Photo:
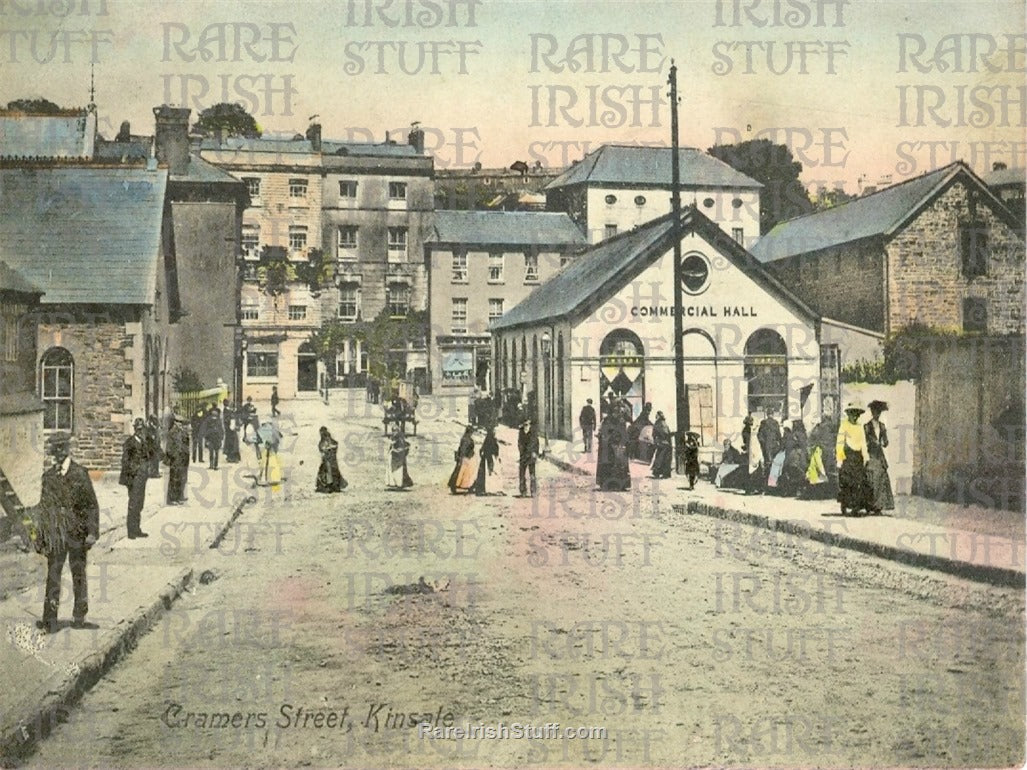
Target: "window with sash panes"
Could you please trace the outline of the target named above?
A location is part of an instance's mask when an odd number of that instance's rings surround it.
[[[244,300],[241,304],[241,320],[259,320],[259,305],[257,302]]]
[[[340,225],[337,231],[337,241],[340,259],[356,259],[355,251],[358,244],[358,226],[352,225]]]
[[[404,317],[408,314],[410,299],[410,291],[409,287],[398,285],[389,285],[386,290],[386,305],[389,315],[393,317]]]
[[[406,200],[407,194],[407,184],[404,182],[389,182],[388,187],[388,193],[390,200]]]
[[[501,251],[497,253],[490,253],[488,257],[488,281],[491,283],[502,283],[504,280],[504,255]]]
[[[41,363],[41,389],[40,393],[44,408],[43,415],[43,429],[48,430],[62,430],[69,431],[73,429],[74,360],[70,352],[63,348],[51,348],[43,355]]]
[[[467,331],[467,298],[452,298],[451,331],[454,334],[465,334]]]
[[[387,249],[390,260],[405,257],[407,249],[407,227],[389,227],[387,230]]]
[[[339,180],[339,195],[341,198],[354,199],[357,197],[357,181],[353,180]]]
[[[354,286],[344,286],[339,289],[339,301],[337,315],[340,320],[346,320],[351,321],[356,320],[359,310],[359,289]]]
[[[452,259],[452,283],[466,283],[468,279],[468,262],[467,253],[461,250],[453,252]]]
[[[292,251],[301,251],[306,248],[307,242],[308,228],[305,226],[290,226],[288,234],[289,240],[289,246]]]
[[[249,351],[247,354],[247,376],[251,378],[266,377],[277,377],[278,373],[278,356],[276,352],[265,352]]]
[[[489,298],[488,319],[490,323],[500,318],[504,312],[504,298]]]
[[[244,225],[241,234],[241,248],[244,258],[249,259],[257,259],[260,255],[260,230],[259,226],[253,225]]]
[[[243,180],[247,187],[248,193],[252,201],[261,197],[261,179],[256,177],[244,177]]]
[[[289,181],[289,194],[291,199],[301,199],[306,200],[308,188],[308,183],[307,179],[301,178],[291,178]]]
[[[304,305],[288,305],[288,320],[293,321],[299,321],[306,320],[307,316],[307,307]]]
[[[537,283],[539,280],[538,265],[538,255],[533,253],[525,253],[525,264],[524,283]]]

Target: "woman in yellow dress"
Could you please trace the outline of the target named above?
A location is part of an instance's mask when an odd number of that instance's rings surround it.
[[[852,514],[858,516],[861,510],[869,511],[871,507],[870,491],[866,469],[866,464],[869,458],[864,427],[858,421],[864,410],[861,405],[851,401],[845,408],[846,418],[840,422],[836,443],[836,457],[839,469],[839,487],[838,500],[841,506],[842,515]]]

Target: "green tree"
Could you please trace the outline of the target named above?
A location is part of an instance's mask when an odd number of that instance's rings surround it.
[[[710,154],[764,185],[761,195],[760,228],[761,234],[765,234],[779,222],[812,211],[813,207],[805,188],[799,180],[803,165],[794,159],[790,149],[785,145],[774,144],[768,139],[746,140],[736,145],[715,145],[707,150]]]
[[[837,206],[855,199],[859,196],[852,195],[844,191],[840,186],[829,190],[823,186],[818,189],[815,200],[813,202],[814,208],[819,211]]]
[[[207,136],[218,137],[224,129],[229,136],[239,136],[249,138],[257,138],[261,136],[262,132],[255,120],[241,105],[233,103],[219,103],[201,111],[196,122],[192,127],[192,131]]]
[[[335,274],[335,262],[328,257],[322,249],[312,248],[307,252],[307,261],[294,263],[295,278],[309,287],[311,294],[315,297],[319,296],[322,290],[332,284]]]
[[[7,104],[7,109],[36,114],[55,114],[64,110],[60,106],[44,98],[23,98],[10,101]]]
[[[316,353],[326,362],[334,360],[343,350],[343,339],[360,339],[368,355],[370,374],[382,379],[392,374],[386,370],[387,352],[423,346],[428,335],[429,320],[427,311],[412,311],[402,318],[390,316],[387,309],[383,309],[375,318],[369,321],[346,322],[335,319],[324,320],[321,328],[313,333],[308,340]]]

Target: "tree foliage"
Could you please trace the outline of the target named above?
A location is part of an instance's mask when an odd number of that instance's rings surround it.
[[[715,145],[707,150],[710,154],[764,185],[761,195],[760,231],[763,235],[779,222],[811,211],[813,207],[805,188],[799,180],[802,164],[794,160],[791,151],[786,145],[774,144],[768,139],[746,140],[736,145]]]
[[[15,110],[27,113],[38,114],[55,114],[60,112],[64,109],[56,104],[44,98],[19,98],[11,101],[7,103],[7,110]]]
[[[287,292],[291,284],[301,283],[306,285],[315,299],[322,291],[333,283],[335,274],[335,265],[321,249],[312,248],[308,251],[306,260],[291,260],[286,249],[282,247],[263,246],[257,266],[257,282],[262,291],[272,297],[277,297]]]
[[[204,389],[204,384],[199,374],[191,368],[183,367],[176,370],[172,373],[172,381],[174,391],[180,393],[187,393],[196,392]]]
[[[429,320],[427,311],[411,311],[403,318],[391,316],[387,309],[383,309],[374,319],[349,322],[333,318],[324,321],[321,328],[312,334],[308,341],[319,356],[326,362],[334,361],[342,351],[345,339],[360,340],[368,356],[370,374],[382,380],[396,374],[387,370],[387,353],[391,351],[404,350],[411,346],[422,347],[429,333]]]
[[[837,206],[855,199],[859,196],[849,194],[841,188],[837,187],[829,190],[825,187],[819,187],[816,198],[813,202],[814,208],[819,211]]]
[[[220,103],[202,110],[192,128],[192,132],[212,137],[218,137],[224,131],[230,136],[239,136],[249,138],[257,138],[261,136],[262,132],[255,120],[241,105],[234,103]]]

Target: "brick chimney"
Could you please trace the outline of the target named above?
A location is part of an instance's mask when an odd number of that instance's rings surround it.
[[[163,105],[153,109],[156,125],[155,140],[157,161],[168,164],[170,174],[187,174],[190,158],[188,128],[191,110],[187,108],[177,108]]]

